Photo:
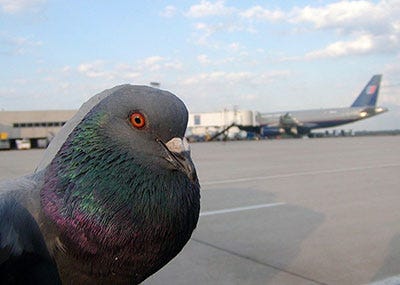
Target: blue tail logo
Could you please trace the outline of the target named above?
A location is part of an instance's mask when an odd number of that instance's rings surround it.
[[[368,106],[375,107],[376,105],[377,99],[379,92],[380,84],[382,77],[382,75],[374,75],[372,78],[351,106],[352,107],[363,107]]]

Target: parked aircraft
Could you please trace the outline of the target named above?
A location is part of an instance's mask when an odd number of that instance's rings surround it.
[[[349,123],[368,118],[388,111],[388,109],[383,107],[377,107],[376,105],[379,92],[382,75],[374,75],[350,107],[325,109],[304,110],[285,112],[263,113],[259,113],[256,119],[260,126],[257,130],[262,136],[277,136],[285,133],[295,136],[309,135],[313,129],[332,127]],[[238,126],[245,130],[250,130],[248,127]],[[256,129],[253,126],[253,131]]]

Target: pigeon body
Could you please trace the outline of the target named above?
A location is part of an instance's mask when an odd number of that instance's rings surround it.
[[[150,87],[123,85],[101,93],[85,104],[73,119],[68,122],[51,143],[43,160],[34,174],[14,181],[6,182],[0,185],[0,283],[4,280],[11,283],[20,278],[26,278],[32,282],[36,279],[55,284],[61,282],[67,284],[137,284],[158,270],[179,253],[189,239],[198,221],[200,206],[199,184],[194,166],[191,160],[187,144],[183,139],[188,117],[185,105],[173,94]]]

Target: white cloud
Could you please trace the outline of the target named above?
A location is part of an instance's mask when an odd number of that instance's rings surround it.
[[[210,2],[211,1],[202,0],[199,4],[191,6],[186,14],[187,17],[196,18],[198,18],[210,16],[223,16],[232,14],[237,9],[230,7],[226,7],[225,5],[225,1],[221,0],[219,0],[214,3]]]
[[[392,61],[385,66],[383,72],[383,79],[380,98],[381,105],[385,106],[385,103],[394,104],[400,106],[400,95],[399,97],[400,91],[400,53],[397,57],[392,59]]]
[[[290,72],[286,70],[272,70],[261,72],[255,70],[247,71],[226,71],[226,69],[222,70],[205,72],[184,77],[173,90],[183,98],[192,112],[197,111],[208,111],[220,109],[235,105],[241,106],[239,108],[264,110],[262,106],[267,100],[269,102],[272,98],[268,92],[272,83],[277,84],[284,79],[290,76]]]
[[[151,56],[138,61],[140,62],[138,64],[138,69],[144,71],[152,71],[150,72],[158,71],[164,69],[165,69],[172,70],[170,69],[178,70],[182,69],[183,65],[181,61],[172,59],[168,59],[160,56]]]
[[[313,59],[329,57],[335,57],[346,56],[350,55],[367,53],[373,51],[375,47],[374,44],[374,38],[370,35],[363,35],[352,41],[340,41],[330,44],[326,48],[308,53],[305,57],[308,59]]]
[[[61,82],[59,85],[60,89],[63,90],[69,90],[69,89],[71,86],[71,84],[67,82]]]
[[[168,60],[160,56],[153,56],[138,60],[137,64],[121,63],[112,63],[101,60],[94,60],[96,61],[82,63],[78,65],[77,70],[80,74],[90,78],[99,78],[111,81],[118,80],[135,80],[141,78],[145,74],[149,73],[154,74],[155,71],[166,70],[178,70],[182,69],[182,63],[177,60]],[[70,67],[64,67],[62,71],[66,72],[70,71]]]
[[[105,62],[101,60],[85,63],[80,64],[77,69],[81,73],[88,77],[92,78],[101,77],[112,77],[112,74],[105,71]]]
[[[260,6],[254,6],[240,13],[240,16],[244,18],[252,20],[253,19],[259,20],[272,21],[281,20],[285,18],[285,14],[283,11],[279,10],[269,10]]]
[[[77,66],[78,72],[89,78],[98,78],[107,80],[111,80],[111,81],[115,79],[119,80],[124,79],[124,80],[129,79],[133,79],[139,77],[141,74],[134,69],[128,64],[119,64],[111,65],[105,61],[101,60],[95,60],[97,61],[83,63]]]
[[[157,64],[162,61],[164,60],[164,58],[160,56],[150,56],[152,57],[148,57],[143,60],[143,63],[147,66],[151,66],[155,64]]]
[[[313,24],[315,28],[319,29],[330,28],[344,28],[346,27],[359,30],[360,26],[364,27],[373,23],[377,23],[383,19],[388,15],[390,7],[385,1],[375,4],[368,1],[340,1],[335,3],[332,3],[322,7],[316,7],[307,6],[303,8],[295,8],[291,13],[291,22],[298,23],[304,22]]]
[[[210,42],[210,37],[216,33],[220,28],[221,30],[221,24],[214,24],[214,25],[203,23],[205,22],[200,22],[195,24],[195,29],[197,33],[198,34],[194,35],[195,41],[196,44],[206,46],[214,46],[215,48],[215,44],[212,45]]]
[[[305,55],[306,59],[314,59],[326,57],[338,57],[376,52],[397,52],[400,48],[400,0],[383,0],[376,2],[363,0],[351,1],[342,0],[324,5],[316,4],[300,7],[295,7],[287,10],[275,9],[269,9],[260,5],[256,5],[241,9],[226,5],[225,1],[218,1],[214,2],[202,0],[199,4],[191,6],[186,15],[193,18],[212,16],[213,20],[195,23],[194,27],[196,32],[193,37],[196,44],[215,49],[229,49],[229,43],[224,43],[219,37],[225,33],[252,33],[259,32],[266,28],[259,21],[273,22],[278,21],[283,21],[289,24],[288,28],[292,27],[292,32],[299,31],[306,33],[322,30],[333,32],[331,43],[321,50],[310,51]],[[304,59],[304,56],[296,56],[286,57],[286,60],[295,60]]]
[[[204,54],[200,54],[202,55],[198,55],[197,58],[198,62],[201,64],[206,65],[210,63],[211,62],[208,56]]]
[[[265,72],[260,75],[261,80],[264,82],[270,82],[275,81],[278,79],[287,78],[291,76],[292,76],[292,72],[289,70],[273,70],[271,71]]]
[[[142,69],[146,69],[152,71],[160,70],[162,65],[161,64],[164,60],[164,58],[160,56],[150,56],[152,57],[148,57],[140,61],[140,66]]]
[[[195,84],[200,84],[204,85],[217,83],[222,86],[228,84],[241,84],[246,83],[246,85],[251,84],[262,85],[267,82],[271,82],[281,78],[284,78],[290,76],[290,71],[286,70],[276,70],[262,73],[251,72],[243,71],[237,72],[215,71],[207,73],[203,73],[192,76],[185,79],[183,83],[188,85]]]
[[[182,62],[181,62],[177,60],[173,61],[167,61],[165,62],[163,67],[166,69],[182,70],[183,66]]]
[[[218,32],[231,32],[242,31],[243,27],[234,23],[227,23],[221,22],[210,24],[202,22],[198,22],[200,23],[196,23],[195,28],[200,31],[204,31],[203,32],[208,35],[211,35]]]
[[[239,47],[238,43],[224,43],[216,39],[219,36],[226,33],[238,33],[242,32],[247,28],[240,23],[229,21],[222,22],[212,23],[199,22],[194,25],[196,32],[193,36],[195,38],[194,42],[199,45],[200,45],[216,49],[221,49],[234,50],[231,48]]]
[[[34,39],[31,37],[25,36],[27,37],[9,36],[9,35],[2,33],[4,34],[0,34],[0,43],[2,47],[3,45],[3,52],[4,52],[16,55],[24,55],[30,53],[34,48],[42,46],[42,42]]]
[[[4,13],[14,14],[27,10],[37,10],[40,6],[46,2],[46,0],[0,0],[0,6]]]
[[[71,71],[71,66],[67,65],[63,67],[62,66],[61,70],[63,73],[67,73]]]
[[[239,98],[246,101],[252,101],[259,100],[260,96],[257,94],[253,94],[247,93],[249,94],[240,95]]]
[[[116,64],[114,68],[112,68],[115,75],[113,76],[116,78],[118,78],[128,80],[133,80],[140,77],[141,73],[136,70],[132,65],[124,63],[118,63],[120,64]]]
[[[385,93],[380,96],[381,105],[383,106],[387,104],[399,105],[400,107],[400,98],[397,96],[393,94],[392,94]],[[397,89],[397,94],[398,94],[400,88],[398,86]]]
[[[228,49],[231,51],[237,51],[241,50],[241,44],[237,42],[232,42],[234,43],[230,43],[228,46]]]
[[[32,83],[31,80],[30,80],[26,78],[17,78],[13,80],[13,83],[20,86],[23,85],[31,84]]]
[[[162,12],[161,11],[160,15],[167,18],[170,18],[176,15],[177,11],[177,8],[175,6],[169,5],[170,6],[166,6]]]
[[[248,80],[254,76],[251,72],[233,72],[217,71],[213,71],[215,72],[197,74],[197,75],[188,78],[183,81],[184,84],[189,84],[187,85],[196,84],[200,84],[218,83],[225,84],[243,81]]]
[[[311,24],[314,29],[319,30],[331,30],[336,32],[336,37],[352,38],[352,40],[338,40],[328,45],[323,49],[310,52],[305,55],[306,59],[312,59],[328,57],[339,57],[344,56],[366,54],[374,52],[388,52],[397,53],[400,48],[400,26],[399,22],[400,12],[400,1],[396,0],[387,0],[375,3],[368,1],[341,1],[323,6],[319,7],[313,7],[309,6],[302,8],[294,8],[288,15],[288,22],[296,25],[307,24]]]

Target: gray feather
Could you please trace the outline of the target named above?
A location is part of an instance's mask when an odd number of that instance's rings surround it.
[[[90,110],[105,98],[112,94],[116,91],[120,89],[130,85],[119,85],[121,86],[116,86],[110,89],[105,90],[102,92],[97,94],[92,97],[82,105],[78,111],[63,127],[52,140],[51,142],[45,151],[43,157],[37,166],[36,171],[39,171],[43,169],[50,163],[57,153],[67,138],[73,130],[82,120],[87,114]]]

